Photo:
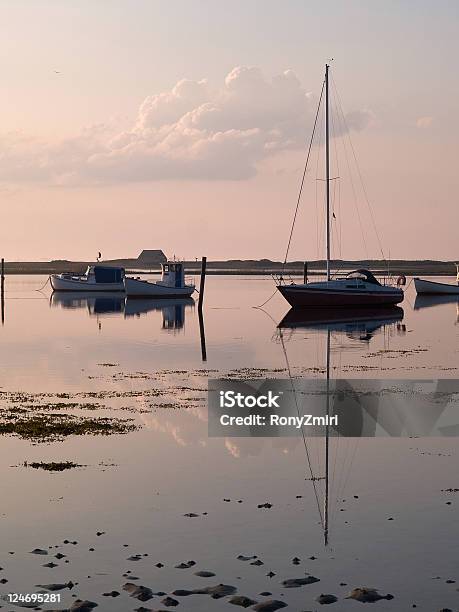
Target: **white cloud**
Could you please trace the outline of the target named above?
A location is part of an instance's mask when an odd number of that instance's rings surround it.
[[[0,180],[12,182],[43,181],[58,184],[74,184],[181,179],[238,180],[249,178],[256,173],[257,164],[277,151],[304,147],[311,129],[318,98],[306,90],[290,69],[268,81],[258,67],[236,67],[228,75],[220,88],[212,89],[206,80],[181,80],[169,91],[149,96],[140,105],[137,116],[130,129],[118,132],[113,124],[93,126],[82,131],[80,135],[52,144],[33,141],[18,135],[9,135],[0,139]],[[356,110],[346,115],[349,129],[362,130],[372,118],[368,111]]]

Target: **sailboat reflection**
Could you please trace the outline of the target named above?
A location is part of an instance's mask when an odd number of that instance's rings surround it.
[[[125,319],[146,315],[150,312],[161,312],[163,316],[162,330],[171,331],[181,330],[185,324],[185,312],[187,308],[192,308],[195,303],[193,298],[179,298],[171,300],[131,299],[117,293],[90,293],[86,294],[81,292],[53,292],[50,301],[51,307],[73,310],[78,309],[86,309],[90,316],[98,317],[116,315],[123,315]]]
[[[280,337],[294,394],[296,394],[294,380],[292,376],[284,340],[284,330],[289,330],[293,333],[297,330],[317,330],[326,334],[326,365],[325,416],[331,417],[331,401],[333,381],[330,380],[331,362],[331,335],[342,334],[351,339],[360,342],[369,343],[373,337],[379,330],[383,330],[388,326],[395,326],[400,333],[404,333],[404,329],[401,323],[404,315],[403,309],[397,306],[389,306],[384,308],[370,309],[366,308],[346,309],[291,309],[278,325]],[[324,476],[314,473],[311,463],[311,454],[308,447],[309,443],[302,429],[302,435],[313,488],[317,502],[321,526],[322,526],[325,546],[329,545],[330,499],[330,428],[327,417],[324,440]],[[319,502],[319,489],[322,481],[324,485],[322,509]],[[298,410],[298,400],[295,401]]]
[[[278,325],[279,329],[303,330],[310,329],[343,333],[348,337],[363,341],[369,341],[375,333],[388,325],[403,321],[404,312],[402,308],[397,306],[391,306],[374,309],[365,308],[351,309],[291,309]]]

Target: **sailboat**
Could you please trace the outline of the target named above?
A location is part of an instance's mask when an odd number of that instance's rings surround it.
[[[403,290],[399,287],[385,285],[381,284],[369,270],[361,269],[351,272],[343,278],[332,278],[330,261],[331,247],[331,223],[330,190],[330,160],[329,107],[329,64],[325,66],[325,147],[326,201],[326,248],[327,276],[326,281],[285,284],[282,278],[276,287],[291,306],[304,308],[323,307],[330,308],[364,306],[381,306],[394,305],[403,301],[404,295]]]

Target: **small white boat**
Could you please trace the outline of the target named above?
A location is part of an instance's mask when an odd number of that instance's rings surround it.
[[[169,262],[161,264],[162,272],[161,280],[154,282],[146,281],[139,278],[125,277],[125,284],[126,293],[128,297],[149,298],[177,298],[190,297],[195,289],[195,285],[191,284],[185,284],[184,270],[183,263],[179,262]]]
[[[459,267],[456,263],[457,273],[457,283],[456,285],[427,280],[415,277],[414,280],[415,287],[417,294],[444,295],[459,295]]]
[[[70,273],[54,274],[50,275],[50,279],[51,285],[54,291],[60,291],[107,292],[125,292],[125,272],[123,268],[96,265],[89,266],[83,275],[77,275]]]

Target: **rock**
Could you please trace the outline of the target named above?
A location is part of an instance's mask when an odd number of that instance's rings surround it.
[[[43,564],[43,567],[52,568],[56,567],[59,565],[53,562],[50,562],[46,564]]]
[[[135,555],[132,555],[126,559],[129,561],[137,561],[142,559],[142,556],[139,554]]]
[[[338,599],[337,597],[331,594],[320,594],[316,599],[317,602],[322,605],[335,603]]]
[[[118,591],[114,590],[113,590],[110,592],[103,593],[103,596],[108,597],[117,597],[121,594]]]
[[[71,589],[75,586],[73,582],[71,581],[70,581],[66,583],[61,583],[41,584],[37,584],[36,587],[39,587],[49,591],[57,591],[62,590],[66,588]]]
[[[279,609],[280,609],[288,606],[285,602],[277,600],[267,600],[267,601],[259,603],[251,608],[257,612],[274,612]]]
[[[267,577],[271,578],[275,576],[276,574],[273,572],[271,571],[266,574],[267,576]]]
[[[175,599],[172,598],[168,596],[161,601],[162,604],[168,607],[175,606],[179,605],[179,602]]]
[[[264,562],[263,562],[259,559],[256,560],[250,563],[250,565],[256,566],[260,566],[264,565]]]
[[[174,567],[177,569],[188,569],[193,566],[197,564],[196,563],[195,561],[188,561],[186,562],[182,562]]]
[[[98,531],[97,533],[96,531],[96,536],[100,537],[101,536],[105,534],[107,532],[102,531]]]
[[[146,601],[150,600],[153,596],[153,591],[149,588],[142,585],[138,585],[131,583],[125,583],[122,588],[127,592],[128,592],[130,596],[136,598],[141,601]]]
[[[268,596],[272,595],[272,593],[267,591],[265,591],[260,593],[260,596],[268,597]]]
[[[319,581],[319,579],[313,576],[309,575],[303,578],[297,578],[287,579],[282,581],[282,585],[286,588],[294,588],[315,583]]]
[[[4,578],[3,578],[1,579],[0,580],[0,584],[4,584],[8,583],[8,579]]]
[[[90,612],[95,608],[99,605],[98,604],[94,602],[92,602],[88,600],[83,600],[77,599],[72,605],[69,609],[69,612]]]
[[[256,601],[249,598],[250,597],[242,596],[233,596],[230,600],[229,598],[229,603],[235,605],[243,607],[243,608],[247,608],[257,603]]]
[[[234,594],[237,590],[234,586],[222,584],[216,585],[198,589],[190,590],[182,589],[178,589],[172,592],[172,595],[182,597],[197,594],[207,594],[216,599],[222,598]]]
[[[263,504],[258,504],[257,508],[258,507],[260,509],[264,508],[268,509],[272,508],[273,504],[267,502]]]
[[[216,574],[210,571],[200,570],[202,571],[195,572],[195,576],[206,578],[214,577]]]
[[[383,599],[390,600],[394,597],[390,594],[384,595],[384,596],[378,593],[377,589],[364,587],[360,587],[358,588],[354,588],[346,598],[347,599],[353,599],[357,601],[366,603],[369,602],[375,602]]]
[[[249,556],[245,556],[241,554],[242,555],[238,555],[237,559],[243,561],[247,561],[258,558],[257,557],[257,555]]]
[[[160,568],[165,567],[163,566],[165,565],[160,562],[159,562],[155,565],[157,568]]]
[[[297,565],[298,565],[302,562],[301,561],[298,557],[294,557],[292,560],[292,564]]]
[[[193,513],[187,513],[182,516],[187,517],[193,518],[198,517],[199,517],[199,514]]]
[[[59,559],[59,560],[66,557],[66,555],[61,553],[57,553],[55,556],[55,558]]]
[[[41,555],[48,555],[48,551],[43,549],[42,549],[37,548],[29,552],[32,554]]]

